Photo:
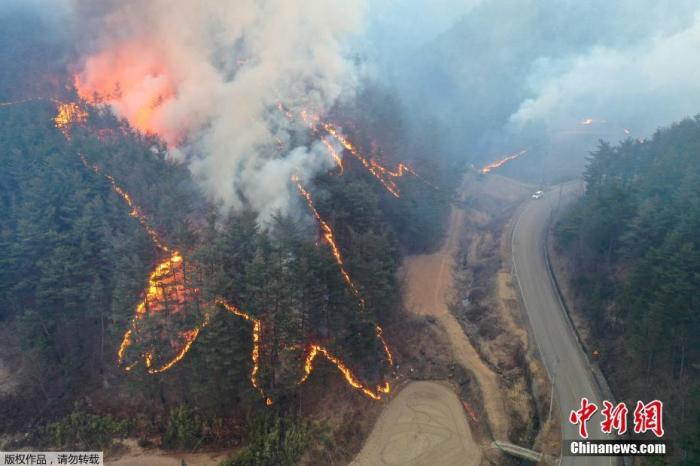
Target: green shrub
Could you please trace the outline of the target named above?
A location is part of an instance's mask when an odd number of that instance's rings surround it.
[[[186,405],[181,405],[170,410],[165,432],[162,439],[162,446],[165,448],[182,448],[191,449],[201,440],[205,425],[204,420]]]
[[[313,423],[305,420],[298,420],[281,417],[276,414],[267,414],[256,419],[252,424],[248,440],[248,444],[236,457],[223,461],[220,466],[290,466],[296,463],[310,444],[313,439],[320,436],[320,428]]]
[[[72,412],[65,417],[57,421],[49,423],[39,430],[38,435],[40,444],[54,448],[70,450],[104,450],[111,446],[114,437],[124,437],[129,433],[130,425],[127,420],[120,420],[108,415],[103,415],[86,412],[80,403],[76,403]]]
[[[147,438],[143,437],[142,437],[137,441],[138,446],[144,449],[150,448],[153,447],[153,442]]]

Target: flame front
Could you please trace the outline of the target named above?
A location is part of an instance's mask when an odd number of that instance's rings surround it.
[[[340,170],[340,175],[343,175],[344,167],[342,161],[342,157],[338,153],[331,143],[326,137],[322,137],[321,140],[322,142]]]
[[[300,111],[300,118],[305,124],[314,134],[318,134],[322,130],[339,142],[344,149],[345,149],[362,164],[365,169],[380,182],[385,189],[395,197],[400,197],[400,191],[394,179],[402,177],[408,173],[420,178],[416,172],[405,164],[399,163],[394,171],[387,168],[382,165],[375,159],[369,159],[363,156],[358,149],[347,137],[343,136],[337,128],[329,122],[325,122],[317,115],[305,109]],[[340,169],[341,175],[343,171],[343,165],[341,156],[326,137],[321,137],[321,141],[325,146],[333,159]],[[277,107],[286,117],[289,121],[294,121],[294,116],[281,102],[277,102]]]
[[[123,365],[127,350],[134,342],[134,336],[139,334],[139,325],[142,320],[149,316],[167,313],[174,315],[183,314],[186,310],[186,306],[193,304],[198,306],[200,298],[200,292],[198,288],[189,287],[186,283],[185,271],[183,258],[178,251],[173,251],[169,257],[158,264],[149,276],[149,284],[144,298],[137,307],[129,328],[124,335],[118,351],[118,364]],[[193,328],[180,332],[179,336],[181,341],[177,350],[176,355],[158,367],[153,366],[155,349],[151,347],[143,354],[144,362],[149,373],[153,374],[167,371],[184,358],[201,331],[209,322],[209,315],[205,313],[203,323]],[[135,364],[124,367],[127,371],[131,370]]]
[[[253,324],[252,333],[251,358],[252,366],[250,378],[251,385],[265,398],[265,401],[268,406],[272,404],[272,400],[259,385],[257,378],[259,371],[259,366],[262,338],[262,321],[258,319],[253,318],[250,314],[246,313],[222,299],[217,299],[216,303],[220,305],[233,314]]]
[[[352,292],[358,299],[363,307],[364,305],[364,300],[354,282],[345,268],[341,253],[335,241],[334,235],[330,226],[321,216],[314,205],[313,200],[309,192],[304,188],[299,179],[295,174],[292,179],[301,195],[305,200],[309,208],[320,225],[324,238],[331,251],[338,266],[343,279]]]
[[[80,106],[75,102],[65,103],[58,102],[58,111],[54,119],[55,127],[61,131],[66,138],[70,138],[70,130],[72,125],[85,123],[87,121],[88,113]]]
[[[359,390],[367,396],[375,400],[380,400],[382,395],[390,393],[390,384],[385,381],[383,385],[377,385],[374,390],[363,384],[353,372],[345,365],[343,361],[338,358],[331,353],[324,347],[316,344],[311,344],[304,363],[304,374],[298,383],[302,384],[307,381],[314,368],[313,362],[319,354],[324,357],[330,362],[342,373],[347,383],[353,387]]]
[[[184,314],[188,305],[200,306],[200,290],[187,284],[184,261],[180,252],[175,250],[171,251],[164,243],[154,229],[149,225],[146,217],[134,202],[128,192],[121,187],[111,175],[103,175],[110,183],[114,191],[123,199],[130,209],[130,216],[137,219],[146,230],[155,245],[163,252],[169,255],[159,262],[150,274],[145,296],[136,309],[128,330],[124,333],[117,355],[119,365],[123,365],[127,350],[133,343],[139,332],[139,324],[145,317],[167,312],[173,315]],[[179,333],[181,344],[176,345],[176,355],[158,367],[153,366],[155,348],[150,348],[142,355],[148,372],[152,374],[167,371],[184,358],[201,331],[209,322],[209,315],[205,313],[203,322],[199,325]],[[80,155],[82,163],[97,174],[101,174],[99,167],[90,164],[84,156]],[[132,363],[124,368],[129,372],[137,363]]]
[[[383,386],[378,385],[374,391],[361,382],[341,360],[329,352],[326,348],[316,344],[312,344],[306,357],[304,365],[304,374],[298,384],[302,384],[307,380],[313,370],[313,361],[320,354],[337,367],[349,384],[353,387],[360,390],[366,395],[376,400],[382,399],[380,393],[390,393],[390,384],[386,380]],[[345,282],[358,300],[361,308],[365,307],[365,301],[354,282],[345,268],[340,251],[336,244],[332,230],[326,221],[321,217],[314,204],[310,194],[301,183],[298,176],[294,175],[292,179],[301,195],[305,200],[309,208],[320,225],[325,240],[333,255]],[[393,356],[383,336],[383,329],[377,324],[375,328],[376,335],[382,345],[388,365],[393,367]]]
[[[109,174],[103,174],[97,165],[91,165],[81,153],[80,158],[85,167],[108,180],[113,190],[130,208],[130,216],[138,220],[147,232],[155,246],[168,256],[157,264],[150,274],[144,298],[138,305],[117,351],[118,364],[123,367],[128,349],[140,340],[141,323],[149,316],[160,315],[184,315],[188,305],[201,306],[201,294],[199,289],[188,286],[183,257],[179,251],[170,249],[150,225],[146,216],[133,200],[130,194]],[[313,370],[313,362],[319,354],[336,366],[343,375],[347,383],[372,399],[379,400],[382,395],[390,392],[390,385],[386,381],[373,389],[361,382],[342,360],[320,345],[312,344],[304,360],[304,373],[299,383],[305,382]],[[201,332],[210,322],[210,313],[205,313],[202,323],[179,333],[180,344],[170,344],[177,351],[174,356],[158,365],[156,351],[153,345],[140,354],[148,373],[154,374],[168,371],[184,358]],[[260,362],[263,342],[263,322],[220,298],[214,301],[228,311],[252,324],[250,383],[263,397],[268,406],[274,403],[259,384]],[[346,269],[330,225],[320,216],[309,193],[295,175],[293,179],[321,227],[325,241],[331,249],[344,281],[364,307],[364,301]],[[68,137],[71,124],[85,122],[88,114],[75,103],[65,104],[59,103],[58,111],[53,123]],[[362,159],[380,181],[384,180],[381,175],[388,177],[399,177],[412,169],[400,163],[395,172],[390,171],[374,161],[366,161],[355,149],[356,156]],[[393,357],[383,336],[383,329],[378,324],[375,328],[377,338],[381,341],[389,365],[393,367]],[[327,138],[321,138],[324,144],[342,171],[342,159]],[[340,135],[329,133],[345,147],[354,147]],[[138,364],[138,360],[124,367],[129,372]]]
[[[118,194],[131,209],[129,215],[139,221],[149,235],[153,243],[161,250],[165,252],[169,252],[169,248],[163,243],[155,230],[150,226],[146,216],[141,210],[133,201],[131,197],[116,181],[111,175],[107,174],[103,176],[111,183],[114,192]],[[102,173],[97,165],[91,165],[81,153],[80,157],[83,165],[92,170],[98,174]]]
[[[488,173],[495,169],[499,168],[508,162],[513,160],[527,153],[527,150],[523,150],[513,155],[509,155],[499,160],[486,165],[479,171],[483,174]]]
[[[329,123],[322,123],[322,127],[332,136],[353,156],[362,163],[365,168],[383,185],[385,189],[395,197],[400,197],[400,192],[395,182],[392,178],[403,176],[404,169],[400,168],[396,172],[392,172],[381,165],[375,160],[369,160],[363,156],[350,140],[343,136],[334,126]],[[401,167],[408,168],[404,165],[400,164]],[[414,173],[411,169],[410,173]]]
[[[376,335],[381,342],[387,359],[387,361],[390,367],[393,367],[394,363],[393,356],[386,341],[385,340],[383,335],[383,331],[382,326],[376,325],[375,329],[376,331]]]

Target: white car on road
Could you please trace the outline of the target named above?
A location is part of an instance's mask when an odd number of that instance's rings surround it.
[[[532,196],[533,199],[538,199],[542,197],[543,195],[543,191],[541,190],[537,190]]]

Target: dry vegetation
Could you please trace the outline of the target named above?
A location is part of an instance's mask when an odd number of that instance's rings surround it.
[[[468,186],[464,204],[466,215],[455,271],[457,292],[451,308],[481,357],[497,376],[510,422],[509,440],[514,443],[535,448],[549,454],[558,454],[559,445],[558,415],[554,412],[548,422],[550,403],[550,385],[545,369],[535,354],[536,349],[530,341],[518,302],[516,286],[510,273],[510,235],[517,206],[535,188],[495,175],[484,177],[475,177]]]

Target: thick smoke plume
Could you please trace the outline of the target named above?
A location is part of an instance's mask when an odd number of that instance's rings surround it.
[[[700,112],[700,4],[695,0],[660,2],[652,0],[470,0],[440,1],[443,8],[463,13],[453,17],[452,23],[441,22],[433,37],[407,32],[402,39],[388,32],[381,24],[405,24],[418,17],[416,27],[433,24],[440,15],[431,13],[429,0],[411,0],[406,3],[422,9],[427,20],[408,9],[391,8],[389,20],[372,17],[369,29],[381,62],[376,77],[396,89],[418,137],[431,125],[439,130],[433,149],[456,159],[468,158],[483,163],[528,148],[528,158],[510,166],[530,170],[532,178],[540,181],[543,171],[580,170],[585,154],[594,147],[600,137],[614,143],[627,137],[646,138],[657,128]],[[392,6],[400,2],[382,0]],[[581,125],[590,118],[593,124]]]
[[[363,12],[361,0],[261,0],[212,1],[120,0],[111,2],[78,1],[73,7],[83,30],[81,44],[86,44],[76,68],[76,87],[83,98],[109,104],[118,116],[128,119],[133,126],[143,131],[156,133],[166,140],[174,157],[186,160],[209,194],[228,208],[251,207],[260,212],[262,219],[287,208],[292,191],[290,177],[297,172],[303,179],[333,165],[329,155],[316,143],[306,137],[304,122],[290,120],[278,107],[279,102],[295,116],[304,108],[322,116],[340,99],[352,96],[357,83],[355,66],[347,59],[343,49],[344,40],[359,29]]]

